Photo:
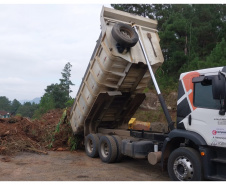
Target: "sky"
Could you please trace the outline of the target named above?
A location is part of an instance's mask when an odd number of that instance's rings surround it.
[[[20,100],[31,100],[37,97],[41,97],[45,93],[44,89],[53,83],[59,83],[62,77],[61,73],[66,63],[69,62],[72,64],[71,73],[71,81],[76,85],[72,87],[71,97],[75,97],[88,64],[100,33],[100,15],[103,4],[49,4],[18,4],[20,5],[12,4],[10,5],[0,4],[0,96],[5,96],[11,100],[15,99]],[[109,3],[103,6],[110,7]]]

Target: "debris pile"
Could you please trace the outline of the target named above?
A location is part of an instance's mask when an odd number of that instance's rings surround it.
[[[21,151],[35,152],[38,153],[47,154],[47,150],[64,150],[75,149],[77,144],[75,139],[73,136],[72,131],[67,119],[67,115],[69,114],[69,110],[67,111],[62,110],[58,109],[59,110],[54,110],[50,111],[43,115],[41,119],[37,120],[31,120],[27,118],[18,116],[13,117],[9,118],[0,119],[0,155],[13,155]]]

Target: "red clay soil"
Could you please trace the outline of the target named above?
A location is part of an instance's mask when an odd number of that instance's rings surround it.
[[[68,141],[71,136],[72,138],[72,133],[71,128],[67,121],[63,120],[57,133],[56,131],[56,127],[60,120],[64,111],[59,109],[50,111],[43,115],[41,119],[32,121],[27,118],[16,116],[16,117],[0,119],[0,155],[13,155],[21,151],[26,151],[31,152],[42,153],[47,154],[47,150],[51,149],[52,150],[69,150]],[[66,112],[69,113],[69,111]]]

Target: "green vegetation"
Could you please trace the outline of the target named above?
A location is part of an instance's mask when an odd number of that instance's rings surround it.
[[[71,136],[69,136],[68,142],[68,146],[69,146],[71,151],[77,150],[76,149],[80,146],[78,146],[81,141],[81,138],[77,136],[73,135]]]
[[[34,116],[34,118],[38,118],[39,117],[43,114],[47,112],[48,110],[55,109],[59,108],[62,109],[66,107],[72,103],[69,102],[74,100],[70,97],[70,92],[73,92],[70,90],[70,86],[73,85],[75,85],[70,81],[71,73],[70,75],[72,65],[68,62],[65,66],[63,70],[63,72],[61,72],[62,76],[62,79],[58,79],[60,80],[60,84],[52,84],[46,87],[48,88],[45,89],[45,93],[41,99],[39,106],[39,108],[35,111]]]
[[[11,103],[9,99],[8,98],[4,96],[0,96],[0,110],[4,110],[8,112],[9,110],[10,112],[11,107]]]
[[[18,114],[23,115],[21,116],[32,118],[32,117],[34,113],[38,107],[38,105],[34,103],[26,102],[22,105],[20,106],[19,107],[16,112]]]

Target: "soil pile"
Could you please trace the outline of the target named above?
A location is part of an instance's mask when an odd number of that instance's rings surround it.
[[[47,154],[47,150],[51,149],[52,150],[68,150],[75,145],[73,136],[72,131],[67,119],[69,114],[69,110],[64,112],[64,110],[52,110],[43,115],[41,119],[37,120],[31,120],[27,118],[17,116],[10,118],[0,119],[0,155],[12,155],[18,152],[22,151],[26,151]]]

